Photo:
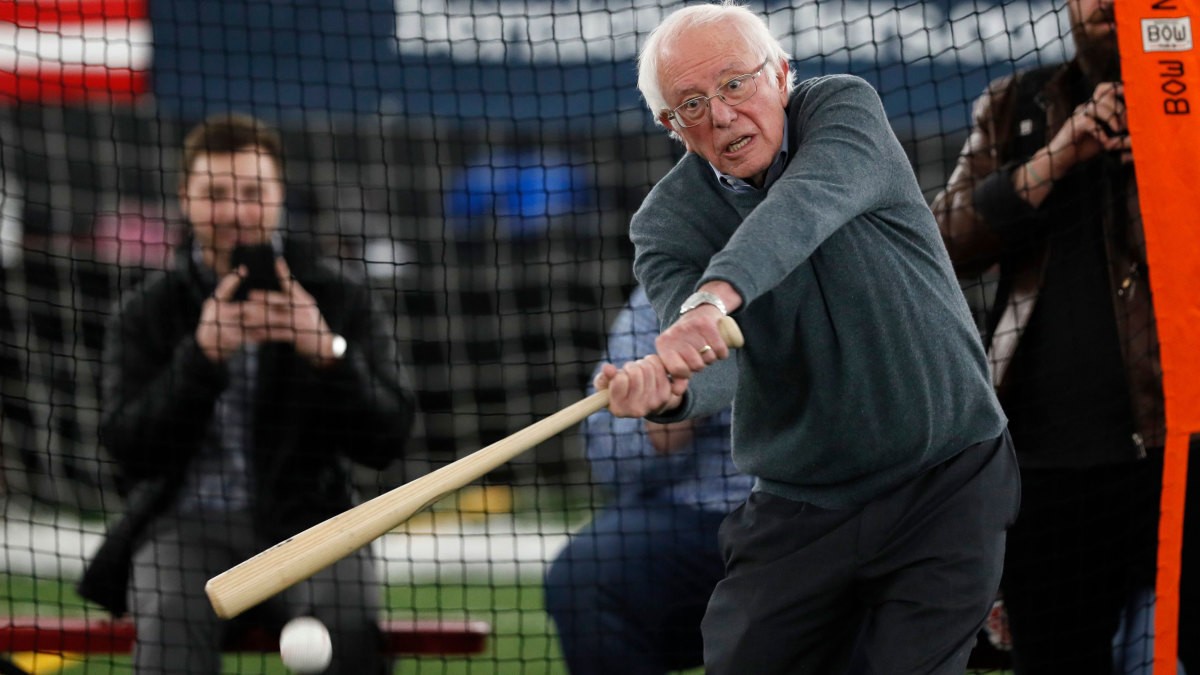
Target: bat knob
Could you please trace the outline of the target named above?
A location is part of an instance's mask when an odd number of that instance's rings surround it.
[[[727,316],[721,318],[718,323],[718,330],[723,340],[728,347],[737,349],[743,347],[745,343],[744,337],[740,328],[734,319]]]

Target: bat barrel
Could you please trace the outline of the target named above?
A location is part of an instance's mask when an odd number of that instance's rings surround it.
[[[206,584],[205,591],[217,615],[225,619],[233,618],[274,595],[308,578],[380,537],[443,496],[465,486],[549,438],[580,423],[589,415],[608,406],[608,391],[601,391],[472,454],[322,522],[268,549],[211,579]]]

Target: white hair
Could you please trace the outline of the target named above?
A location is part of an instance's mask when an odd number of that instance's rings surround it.
[[[658,76],[660,57],[664,48],[689,29],[718,22],[728,22],[731,30],[739,34],[748,46],[756,52],[759,60],[766,62],[765,72],[772,77],[778,75],[778,63],[791,58],[770,31],[764,20],[746,7],[736,4],[737,0],[724,0],[718,3],[685,7],[673,13],[661,22],[650,34],[643,45],[638,58],[638,87],[656,123],[662,125],[660,114],[671,109],[662,92]],[[794,89],[797,77],[794,69],[789,69],[786,90],[789,96]]]

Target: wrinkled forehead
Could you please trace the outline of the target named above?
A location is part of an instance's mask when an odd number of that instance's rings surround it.
[[[658,69],[659,84],[665,96],[669,98],[675,95],[710,89],[726,79],[749,72],[758,66],[761,60],[754,46],[736,31],[722,30],[730,28],[727,24],[711,23],[683,29],[664,43],[661,48]]]

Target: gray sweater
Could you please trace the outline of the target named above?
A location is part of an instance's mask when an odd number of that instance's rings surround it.
[[[690,152],[656,185],[632,220],[631,237],[636,248],[635,271],[665,325],[675,322],[681,301],[707,280],[727,280],[746,301],[735,315],[747,339],[745,348],[694,377],[682,406],[662,422],[714,413],[734,401],[733,457],[740,471],[758,477],[757,489],[826,508],[845,508],[865,503],[975,443],[999,436],[1007,423],[991,387],[984,351],[935,224],[904,152],[889,125],[876,92],[863,79],[833,75],[801,82],[789,102],[790,148],[786,170],[767,190],[741,195],[721,187],[706,160]]]

